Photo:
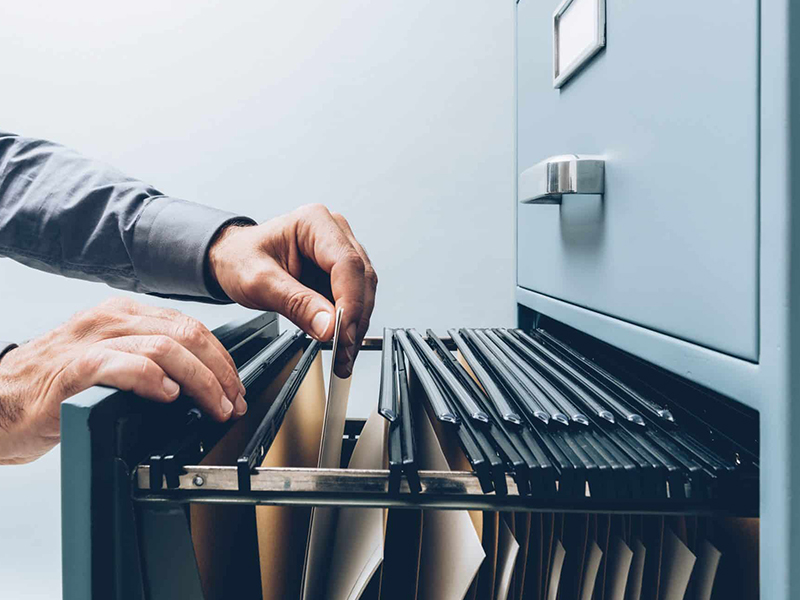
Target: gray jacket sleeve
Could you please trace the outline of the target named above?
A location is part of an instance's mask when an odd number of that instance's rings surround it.
[[[0,254],[32,267],[65,276],[103,282],[119,289],[197,300],[229,301],[222,291],[206,278],[206,258],[208,246],[221,228],[234,221],[254,222],[238,215],[166,196],[150,186],[57,144],[41,140],[25,138],[0,131]]]

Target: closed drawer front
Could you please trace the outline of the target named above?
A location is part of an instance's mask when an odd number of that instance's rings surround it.
[[[700,3],[681,0],[665,3],[617,0],[607,3],[607,47],[559,91],[552,86],[552,15],[560,0],[521,0],[518,6],[518,166],[520,172],[551,156],[565,154],[599,155],[605,158],[605,196],[565,196],[561,205],[518,205],[518,282],[519,286],[742,358],[757,360],[758,242],[758,3],[754,0],[711,0]]]

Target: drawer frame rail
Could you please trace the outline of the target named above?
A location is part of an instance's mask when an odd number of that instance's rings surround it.
[[[389,470],[322,469],[312,468],[257,468],[253,471],[251,491],[239,491],[236,466],[186,466],[177,488],[150,490],[149,465],[141,465],[134,471],[132,495],[135,502],[207,503],[260,505],[337,506],[388,508],[476,510],[506,510],[536,512],[575,512],[643,514],[758,516],[733,503],[713,504],[672,500],[650,501],[618,499],[614,500],[538,498],[519,496],[514,478],[507,474],[508,495],[484,494],[474,473],[466,471],[419,471],[421,492],[412,493],[405,478],[401,481],[399,493],[389,494]]]

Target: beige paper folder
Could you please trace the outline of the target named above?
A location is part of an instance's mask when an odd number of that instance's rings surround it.
[[[595,540],[591,540],[587,548],[587,554],[581,586],[581,600],[590,600],[593,596],[603,555],[602,551]]]
[[[386,510],[381,508],[359,508],[348,507],[339,509],[330,559],[330,567],[326,592],[323,597],[330,600],[355,600],[361,596],[383,560]],[[355,469],[388,469],[386,436],[388,428],[386,420],[375,409],[368,419],[355,447],[348,468]]]
[[[629,579],[630,569],[633,557],[633,552],[621,537],[615,537],[610,540],[609,544],[605,588],[605,600],[625,600],[625,590]]]
[[[560,539],[556,539],[554,545],[553,558],[551,562],[551,571],[548,577],[547,590],[547,600],[554,600],[558,597],[565,555],[565,551]]]
[[[693,580],[692,592],[689,600],[711,600],[714,583],[721,558],[721,552],[707,540],[704,540],[698,544],[697,560],[693,575]]]
[[[259,506],[255,509],[258,528],[258,554],[260,559],[261,585],[263,600],[280,600],[299,597],[311,508],[284,506]],[[317,463],[320,445],[325,398],[321,356],[317,355],[287,412],[278,433],[262,463],[263,467],[314,467]]]
[[[504,519],[499,519],[498,551],[497,556],[497,569],[496,584],[493,596],[488,596],[488,598],[494,597],[497,600],[507,600],[511,585],[512,575],[515,568],[520,546]]]
[[[481,542],[472,519],[467,511],[444,511],[428,510],[424,512],[420,565],[418,598],[425,600],[462,600],[467,593],[485,557]],[[418,462],[420,469],[446,471],[449,466],[427,414],[421,404],[424,400],[412,377],[412,388],[411,401],[417,438]]]
[[[669,528],[665,528],[661,575],[660,600],[683,600],[696,561],[696,557],[676,534]]]
[[[324,410],[322,437],[317,467],[322,468],[339,468],[350,386],[353,377],[342,379],[335,375],[334,370],[343,309],[338,309],[336,315],[327,401]],[[311,518],[303,577],[302,598],[312,600],[322,597],[327,580],[330,554],[338,510],[338,507],[314,507],[311,512]]]
[[[633,555],[627,584],[625,594],[625,600],[640,600],[641,596],[645,562],[647,552],[645,547],[639,539],[635,538],[631,544],[631,548]]]
[[[500,513],[501,519],[505,520],[507,526],[508,526],[510,531],[516,540],[515,529],[516,531],[516,522],[514,518],[514,513],[504,512]],[[512,572],[511,582],[510,585],[513,591],[515,584],[516,572],[515,574],[516,568]]]
[[[258,596],[260,587],[258,541],[256,533],[256,509],[252,506],[195,503],[190,505],[191,529],[197,563],[206,600],[221,600],[229,598],[232,590],[237,590],[246,595]],[[282,387],[300,356],[299,352],[258,397],[248,397],[249,410],[245,417],[235,423],[228,432],[203,459],[202,465],[234,465]]]

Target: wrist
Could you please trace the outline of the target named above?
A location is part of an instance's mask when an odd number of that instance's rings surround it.
[[[209,244],[208,251],[206,257],[205,271],[206,285],[210,292],[219,299],[229,299],[221,281],[221,275],[224,271],[225,259],[224,261],[225,249],[230,239],[238,230],[255,225],[254,222],[248,219],[236,219],[227,223],[220,228],[214,236]]]
[[[15,356],[19,351],[16,344],[3,349],[0,361],[0,465],[9,464],[20,464],[29,462],[38,456],[27,447],[34,438],[30,412],[25,406],[26,392],[23,388],[23,379],[32,375],[18,365]]]

